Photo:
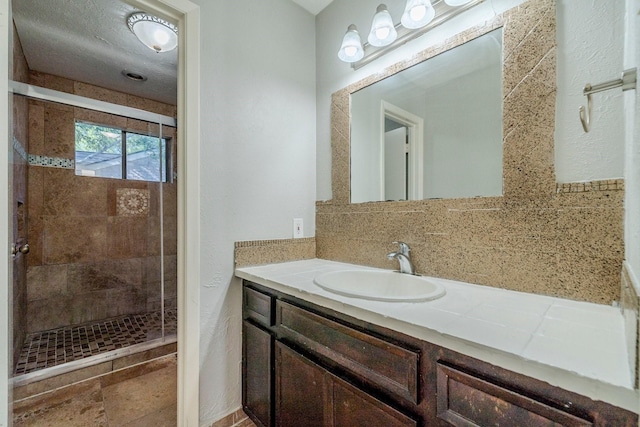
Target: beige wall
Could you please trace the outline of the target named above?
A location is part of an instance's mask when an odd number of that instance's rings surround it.
[[[556,185],[554,166],[554,150],[556,71],[555,2],[551,0],[525,2],[482,26],[473,28],[423,52],[415,57],[335,93],[332,100],[332,200],[317,203],[316,230],[317,257],[321,258],[387,268],[398,268],[384,255],[395,248],[391,241],[401,240],[411,244],[413,259],[419,273],[497,287],[605,304],[619,299],[620,273],[624,254],[622,221],[623,215],[624,183],[620,180]],[[504,197],[349,204],[349,95],[360,88],[504,24],[503,148]]]
[[[176,251],[177,203],[175,182],[162,184],[163,205],[164,211],[160,212],[160,183],[76,176],[74,168],[38,166],[37,159],[29,167],[29,239],[32,249],[28,257],[27,289],[28,303],[27,325],[30,332],[98,320],[121,315],[149,312],[160,309],[160,221],[164,223],[164,249],[166,306],[176,307]],[[75,159],[75,119],[157,135],[158,125],[49,102],[29,100],[29,155],[62,161]],[[30,83],[35,85],[175,117],[176,107],[37,72],[31,72]],[[173,137],[174,169],[176,148],[175,129],[163,127],[163,136]],[[140,202],[139,209],[132,209],[126,202],[132,199]]]

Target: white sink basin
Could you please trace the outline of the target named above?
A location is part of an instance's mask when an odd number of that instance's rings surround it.
[[[320,274],[313,280],[317,285],[328,291],[342,295],[370,300],[397,302],[424,301],[436,299],[446,295],[444,287],[424,277],[390,271],[348,270]]]

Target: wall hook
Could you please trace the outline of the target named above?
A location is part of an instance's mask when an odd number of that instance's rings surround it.
[[[585,96],[587,96],[587,107],[585,112],[585,106],[580,106],[579,111],[580,119],[585,133],[588,133],[590,130],[592,109],[593,107],[591,92]],[[584,91],[591,91],[591,85],[586,83]]]
[[[591,95],[603,91],[619,87],[624,91],[632,89],[636,89],[637,73],[637,68],[631,68],[622,73],[621,78],[592,86],[591,84],[587,83],[584,88],[583,93],[587,98],[587,109],[583,105],[579,109],[579,113],[582,125],[585,132],[589,132],[591,125],[591,119],[593,104]]]

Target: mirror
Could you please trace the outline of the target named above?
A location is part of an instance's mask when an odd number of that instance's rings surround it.
[[[492,31],[357,91],[351,94],[351,203],[379,201],[502,196],[502,121],[502,27]]]

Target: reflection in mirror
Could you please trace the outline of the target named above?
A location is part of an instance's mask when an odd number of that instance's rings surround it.
[[[374,201],[501,196],[502,190],[502,29],[500,28],[366,87],[351,95],[351,203]]]

